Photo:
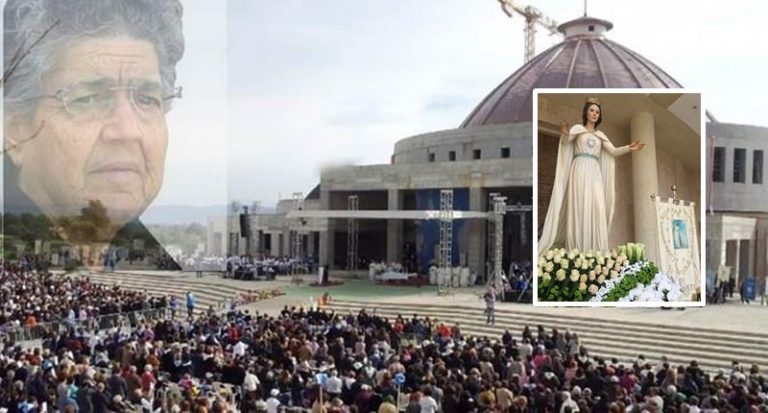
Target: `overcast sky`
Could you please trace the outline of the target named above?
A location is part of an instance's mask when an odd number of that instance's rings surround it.
[[[187,53],[180,67],[180,78],[195,84],[207,78],[208,89],[197,94],[185,88],[185,101],[175,120],[189,126],[175,126],[171,149],[183,147],[186,155],[170,161],[166,186],[156,204],[211,205],[228,198],[272,206],[280,195],[308,191],[318,183],[322,165],[346,163],[363,164],[388,163],[395,141],[415,134],[457,127],[479,101],[523,63],[523,18],[504,16],[496,0],[355,0],[304,1],[230,0],[224,12],[219,2],[185,1]],[[768,49],[762,24],[768,8],[762,1],[718,2],[713,1],[683,2],[649,0],[641,2],[589,1],[589,14],[615,23],[607,37],[649,58],[685,86],[703,91],[707,107],[720,121],[768,126],[765,76],[768,71]],[[583,15],[582,0],[527,1],[561,23]],[[541,34],[538,39],[538,53],[562,39]],[[213,137],[226,144],[210,146],[207,142]]]

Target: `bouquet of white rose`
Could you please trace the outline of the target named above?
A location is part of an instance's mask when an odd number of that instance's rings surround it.
[[[617,279],[622,269],[627,263],[627,256],[615,250],[608,252],[594,251],[581,252],[577,250],[551,249],[538,258],[538,299],[544,301],[584,301],[594,296],[605,283],[609,280]]]

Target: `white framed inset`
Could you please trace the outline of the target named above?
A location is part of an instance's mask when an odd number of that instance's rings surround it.
[[[702,207],[705,194],[705,113],[704,96],[700,91],[688,89],[534,89],[532,114],[533,174],[533,222],[536,227],[533,236],[533,302],[535,306],[649,307],[670,307],[703,306],[706,293],[705,287],[704,262],[706,255],[703,230],[706,226],[706,216]],[[688,239],[688,245],[695,241],[699,275],[691,289],[699,294],[696,298],[687,295],[687,301],[636,302],[549,301],[539,295],[540,274],[538,266],[542,229],[550,203],[558,166],[557,154],[558,142],[552,139],[560,136],[560,119],[575,123],[580,120],[586,98],[599,98],[602,102],[602,114],[607,122],[600,126],[606,129],[617,148],[631,142],[629,136],[644,128],[649,129],[652,137],[641,152],[632,152],[632,167],[623,159],[616,162],[615,207],[613,225],[608,228],[608,250],[641,239],[646,240],[648,257],[656,262],[658,258],[659,242],[653,197],[673,197],[671,186],[676,185],[682,201],[694,204],[694,228],[685,228],[696,233],[695,240]],[[655,162],[656,170],[650,171],[649,162]],[[699,144],[691,150],[694,137]],[[648,158],[638,159],[638,153]],[[645,193],[650,187],[653,193]],[[640,165],[647,168],[638,170]],[[637,208],[642,203],[647,206]]]

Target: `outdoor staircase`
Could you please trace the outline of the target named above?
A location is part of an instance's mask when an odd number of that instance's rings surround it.
[[[590,355],[632,363],[642,353],[648,362],[656,363],[665,355],[672,365],[687,365],[694,359],[707,371],[729,370],[734,359],[747,369],[755,363],[764,371],[768,366],[768,335],[741,331],[716,330],[708,327],[670,326],[614,320],[607,318],[591,318],[568,315],[568,308],[563,308],[562,314],[553,315],[526,311],[518,306],[507,308],[497,305],[495,326],[487,325],[483,308],[464,308],[453,305],[378,303],[344,300],[332,300],[327,308],[346,314],[351,311],[356,312],[365,307],[369,313],[375,309],[377,315],[393,318],[401,314],[406,320],[416,313],[419,317],[428,316],[450,325],[458,323],[463,334],[489,338],[498,340],[507,328],[520,343],[522,330],[527,324],[535,335],[539,324],[549,333],[554,328],[561,332],[568,330],[579,335],[581,344],[589,350]]]
[[[232,301],[236,295],[247,293],[249,289],[215,283],[198,279],[193,275],[157,275],[121,272],[110,272],[91,271],[79,275],[88,277],[95,283],[113,286],[118,284],[122,289],[138,291],[146,291],[149,295],[158,296],[176,296],[180,301],[180,310],[186,311],[185,297],[188,291],[192,291],[196,298],[196,309],[202,311],[212,305],[216,308]]]

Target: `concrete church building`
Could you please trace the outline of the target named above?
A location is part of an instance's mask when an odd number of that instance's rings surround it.
[[[708,282],[712,282],[721,266],[730,268],[730,276],[738,286],[743,279],[755,277],[758,296],[766,288],[768,268],[767,258],[768,254],[768,183],[764,168],[765,156],[768,151],[768,128],[763,127],[712,122],[707,125],[707,177],[706,254]]]
[[[301,234],[302,255],[316,257],[321,265],[327,264],[333,269],[345,269],[347,259],[347,220],[350,196],[357,196],[358,222],[358,256],[363,259],[405,262],[410,269],[424,273],[437,256],[436,248],[439,238],[439,222],[425,218],[425,212],[439,210],[440,190],[454,189],[454,209],[475,218],[454,220],[452,264],[470,267],[482,275],[487,274],[486,264],[491,248],[487,244],[487,219],[481,217],[488,211],[490,193],[506,195],[508,205],[503,234],[503,269],[507,269],[510,262],[532,259],[532,236],[537,233],[532,221],[532,91],[536,88],[678,88],[683,87],[660,68],[634,51],[608,39],[607,33],[613,26],[609,21],[583,16],[559,26],[563,41],[537,55],[492,90],[456,129],[438,131],[405,138],[396,143],[391,164],[341,167],[322,171],[319,184],[301,201],[282,201],[275,214],[254,214],[250,221],[250,252],[254,254],[291,255],[294,233]],[[747,223],[739,234],[707,232],[707,246],[711,254],[722,243],[721,262],[726,263],[726,252],[739,246],[737,255],[746,264],[739,267],[742,273],[759,272],[764,277],[765,266],[754,265],[754,255],[765,257],[766,248],[764,228],[761,245],[755,238],[760,233],[760,222]],[[716,191],[725,199],[712,203],[729,211],[744,208],[743,215],[765,210],[760,184],[732,184],[727,173],[725,181],[717,185],[755,186],[753,195],[742,200],[740,192]],[[752,149],[768,132],[760,128],[748,129],[759,133],[741,133],[739,127],[717,124],[710,117],[708,126],[724,137],[744,138],[753,144],[743,146]],[[684,159],[678,164],[662,165],[658,184],[660,195],[669,196],[665,191],[674,181],[664,178],[679,168],[685,171],[694,159]],[[229,252],[245,253],[245,243],[235,219],[230,221]],[[683,198],[697,198],[695,179],[686,171]],[[619,241],[631,237],[633,228],[620,229],[612,239]],[[668,151],[663,147],[656,160],[657,165],[664,164]],[[707,259],[707,274],[712,273],[719,263]],[[734,149],[731,145],[726,149],[729,163]],[[725,248],[725,238],[733,241]]]

